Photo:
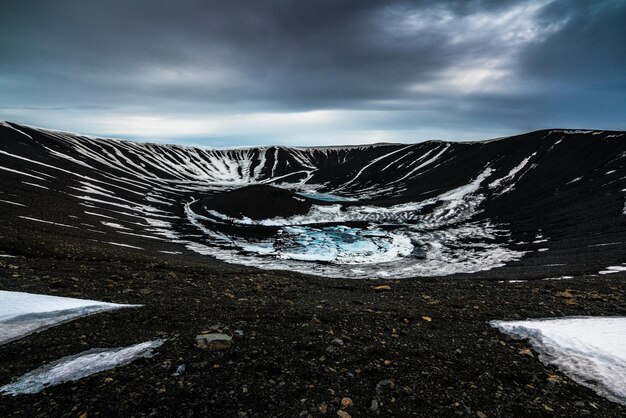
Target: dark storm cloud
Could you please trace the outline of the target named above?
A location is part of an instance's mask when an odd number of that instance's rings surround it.
[[[119,1],[93,2],[60,0],[55,2],[23,1],[4,4],[0,19],[0,117],[35,124],[101,134],[160,137],[224,145],[229,137],[238,143],[289,142],[365,142],[373,140],[414,140],[437,136],[464,139],[553,126],[584,126],[625,130],[626,4],[620,1],[398,1],[331,0],[323,1]]]

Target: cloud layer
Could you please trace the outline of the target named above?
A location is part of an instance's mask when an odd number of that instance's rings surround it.
[[[367,1],[363,0],[277,1],[190,1],[171,2],[147,0],[94,2],[62,0],[51,2],[25,0],[4,5],[0,20],[0,118],[49,127],[110,136],[222,146],[228,145],[361,143],[383,141],[410,142],[426,139],[479,139],[548,127],[626,129],[626,3],[612,0],[583,2],[573,0],[493,1]]]

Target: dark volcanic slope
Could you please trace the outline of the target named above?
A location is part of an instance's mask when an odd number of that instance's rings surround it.
[[[75,243],[89,239],[94,246],[121,246],[129,251],[202,253],[229,262],[266,268],[287,269],[329,276],[362,277],[398,277],[475,274],[485,277],[537,278],[597,273],[611,266],[621,265],[626,244],[624,206],[626,136],[619,132],[550,130],[485,142],[467,143],[426,142],[413,145],[385,144],[345,147],[297,148],[278,147],[219,150],[148,144],[87,137],[6,123],[0,126],[0,159],[3,226],[42,233],[42,243],[60,236]],[[227,215],[245,215],[261,226],[272,226],[261,241],[249,241],[247,234],[237,232],[251,225],[232,224]],[[5,231],[3,243],[7,251],[20,251],[21,238]],[[314,200],[321,191],[346,201],[325,207]],[[362,266],[364,259],[385,262],[384,268]],[[344,229],[356,221],[368,224],[370,229]],[[317,253],[302,253],[302,236]],[[305,225],[312,223],[326,225],[320,230],[312,230]],[[280,234],[285,244],[279,248],[272,244]],[[354,243],[350,251],[343,248],[342,239]],[[360,249],[369,247],[381,248],[380,254]],[[297,195],[301,201],[294,199],[294,191],[315,193]],[[277,224],[266,220],[283,217]],[[280,186],[282,191],[267,187]]]
[[[213,210],[233,218],[249,218],[255,220],[268,219],[274,217],[287,217],[297,215],[304,215],[309,212],[313,204],[325,204],[325,202],[299,196],[295,193],[288,190],[268,185],[253,185],[243,187],[202,199],[200,203],[208,210]]]
[[[29,395],[0,397],[0,417],[336,417],[343,397],[351,398],[350,416],[624,417],[626,409],[575,383],[552,366],[543,366],[525,341],[510,340],[489,325],[487,321],[586,315],[603,316],[626,315],[624,272],[599,276],[598,272],[625,262],[624,188],[626,139],[622,133],[542,131],[496,141],[470,144],[431,142],[421,144],[299,149],[277,147],[239,150],[208,150],[90,138],[6,123],[0,126],[0,289],[144,305],[82,318],[0,346],[0,386],[46,363],[94,348],[127,346],[159,338],[166,340],[155,356]],[[430,276],[448,265],[457,266],[451,277],[385,281],[387,292],[375,287],[383,282],[311,277],[291,271],[265,271],[233,264],[240,261],[277,259],[283,263],[252,266],[284,268],[307,261],[283,259],[296,244],[287,239],[290,231],[316,249],[335,239],[358,249],[372,242],[393,253],[389,234],[412,238],[408,274]],[[223,219],[224,212],[247,214],[246,197],[263,190],[265,184],[282,187],[278,200],[266,203],[259,192],[249,203],[264,210],[255,222],[241,224]],[[218,328],[235,339],[230,349],[211,351],[194,347],[196,334]],[[246,256],[267,239],[277,238],[284,253]],[[280,199],[298,197],[307,208],[281,213]],[[509,283],[507,279],[556,277],[574,275],[571,280],[543,280]],[[523,252],[523,256],[494,267],[499,256]],[[398,273],[398,261],[374,265]],[[222,205],[214,216],[208,211],[213,198]],[[281,225],[267,221],[273,218],[291,220]],[[308,263],[331,268],[334,261]],[[310,197],[332,200],[321,205]]]

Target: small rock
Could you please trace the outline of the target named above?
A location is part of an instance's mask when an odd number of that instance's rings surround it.
[[[326,414],[328,409],[328,405],[325,403],[321,403],[318,408],[320,414],[324,415]]]
[[[595,291],[593,291],[589,293],[588,297],[593,300],[600,300],[603,298]]]
[[[351,398],[345,397],[341,399],[341,408],[342,410],[346,410],[347,409],[353,405],[353,402]]]
[[[479,418],[487,418],[487,415],[484,413],[480,411],[477,411],[476,414]]]
[[[422,319],[428,322],[432,322],[432,318],[428,316],[422,316]]]
[[[568,288],[567,290],[566,290],[562,292],[556,292],[555,295],[556,297],[567,298],[573,298],[574,296]]]
[[[378,286],[373,286],[372,289],[378,292],[392,291],[390,290],[392,290],[390,286],[388,285],[380,285]]]
[[[395,384],[392,380],[386,379],[382,379],[384,380],[379,381],[377,385],[376,386],[376,392],[380,394],[381,393],[386,390],[391,390],[395,388]]]
[[[211,333],[207,334],[200,334],[196,336],[196,345],[198,348],[205,349],[216,350],[229,348],[232,344],[232,338],[226,334],[218,333]]]
[[[344,346],[345,344],[343,340],[339,338],[337,338],[333,340],[332,339],[331,344],[332,344],[336,346]]]
[[[531,356],[529,357],[534,357],[534,356],[531,350],[527,348],[526,348],[519,350],[519,354],[522,355]]]
[[[370,406],[370,410],[375,413],[378,412],[379,408],[379,404],[377,400],[375,399],[374,398],[371,402]]]
[[[176,370],[173,375],[175,376],[179,376],[183,374],[186,370],[186,366],[185,364],[181,364],[177,366]]]
[[[341,418],[351,418],[351,415],[346,412],[342,410],[338,410],[337,412],[337,416],[339,416]]]

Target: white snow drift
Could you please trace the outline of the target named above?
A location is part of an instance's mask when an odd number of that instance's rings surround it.
[[[96,301],[18,292],[0,291],[0,345],[42,329],[86,315],[108,310],[130,307],[135,307],[140,305],[129,305],[109,303]]]
[[[151,357],[153,350],[163,344],[164,340],[154,340],[126,347],[110,349],[93,349],[76,355],[64,357],[27,373],[12,383],[0,388],[0,392],[13,395],[38,393],[47,387],[57,385],[65,382],[78,380],[84,377],[130,363],[139,358]]]
[[[570,317],[572,318],[516,321],[491,321],[490,324],[503,332],[519,338],[527,338],[535,350],[540,353],[540,358],[542,362],[556,366],[575,381],[594,390],[598,394],[616,402],[626,405],[626,317]]]

